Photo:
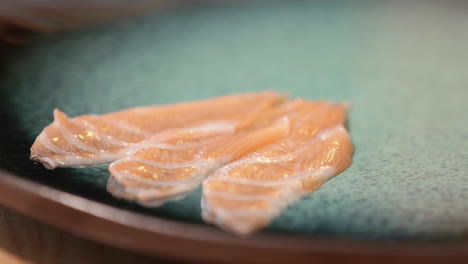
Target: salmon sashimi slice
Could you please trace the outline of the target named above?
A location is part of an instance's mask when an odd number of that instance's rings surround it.
[[[64,113],[59,110],[54,110],[54,121],[41,132],[31,148],[31,159],[40,162],[47,168],[89,166],[99,164],[108,163],[132,154],[145,145],[149,139],[153,145],[157,141],[169,145],[187,144],[190,140],[197,141],[199,137],[211,137],[236,131],[247,127],[256,120],[257,116],[274,105],[284,100],[286,96],[270,91],[263,92],[248,93],[225,96],[199,101],[187,102],[156,106],[140,107],[102,115],[87,115],[70,118]],[[180,137],[177,133],[184,133],[191,130],[203,131]],[[177,129],[188,128],[188,129],[177,132]],[[188,142],[181,142],[182,138]]]
[[[344,127],[346,111],[346,105],[321,102],[302,101],[302,107],[291,115],[291,131],[287,137],[253,152],[234,162],[230,163],[216,171],[203,182],[202,207],[202,216],[205,221],[216,225],[230,232],[241,235],[247,235],[266,226],[273,219],[279,215],[289,205],[317,189],[329,179],[345,170],[351,163],[353,148],[349,135]]]
[[[289,104],[267,111],[260,115],[256,122],[249,127],[231,134],[226,134],[208,138],[200,137],[198,142],[174,146],[154,144],[128,157],[113,162],[109,167],[111,174],[108,184],[108,190],[116,197],[135,201],[146,206],[157,206],[167,201],[181,198],[200,185],[203,180],[214,171],[226,163],[236,160],[257,149],[285,137],[289,132],[289,120],[286,116],[282,116]],[[179,131],[178,141],[185,141],[183,131]]]

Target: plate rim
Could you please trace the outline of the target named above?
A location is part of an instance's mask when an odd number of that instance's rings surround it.
[[[258,262],[293,261],[297,263],[306,263],[312,260],[341,259],[360,258],[385,260],[390,257],[400,259],[415,258],[447,261],[448,256],[453,261],[466,261],[468,257],[468,238],[455,243],[420,243],[396,241],[356,240],[345,238],[320,238],[307,235],[272,232],[254,234],[251,238],[235,237],[209,225],[182,222],[143,214],[123,209],[95,201],[51,187],[0,169],[0,204],[35,219],[81,237],[119,248],[149,255],[187,261],[217,261],[243,263],[254,260]]]

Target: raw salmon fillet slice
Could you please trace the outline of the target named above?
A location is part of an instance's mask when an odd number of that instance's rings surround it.
[[[268,91],[224,96],[206,100],[158,106],[140,107],[102,115],[87,115],[71,118],[59,110],[54,110],[54,121],[41,132],[31,148],[31,159],[41,162],[47,168],[85,166],[112,162],[109,167],[111,174],[107,188],[116,197],[131,200],[146,206],[158,206],[167,201],[182,198],[202,183],[202,216],[204,220],[235,234],[248,235],[264,227],[290,204],[317,189],[327,181],[350,166],[353,150],[350,138],[345,128],[346,105],[299,99],[287,101],[283,95]]]
[[[157,206],[169,200],[180,199],[198,186],[208,176],[214,171],[226,163],[236,160],[257,149],[285,137],[289,132],[289,120],[286,114],[289,110],[291,103],[286,104],[266,110],[260,114],[254,123],[247,127],[230,134],[225,134],[212,137],[204,137],[199,133],[205,133],[209,131],[209,126],[206,130],[193,132],[199,134],[198,140],[189,143],[180,145],[151,144],[147,147],[126,158],[115,161],[109,167],[111,174],[108,184],[108,191],[117,197],[135,201],[146,206]],[[184,142],[187,135],[192,135],[186,129],[180,129],[176,140]]]
[[[142,147],[147,145],[146,141],[150,140],[152,144],[158,143],[170,145],[186,144],[190,140],[197,141],[199,136],[204,137],[211,137],[222,134],[230,133],[248,126],[255,120],[258,115],[279,102],[283,101],[286,97],[274,92],[267,91],[262,92],[239,94],[219,97],[205,100],[156,106],[140,107],[102,115],[87,115],[70,118],[64,113],[59,110],[54,110],[54,121],[41,132],[31,148],[31,159],[40,162],[49,169],[60,167],[87,166],[108,163],[132,154]],[[177,129],[192,128],[205,132],[199,133],[193,133],[191,137],[184,135],[185,142],[180,141]]]
[[[203,182],[202,207],[202,216],[205,221],[216,225],[230,232],[241,235],[247,235],[266,226],[273,219],[279,215],[287,206],[317,189],[329,179],[345,170],[351,163],[353,148],[350,138],[344,127],[346,110],[344,105],[325,102],[300,101],[295,113],[290,113],[291,131],[287,137],[253,152],[234,162],[230,163],[216,171]]]

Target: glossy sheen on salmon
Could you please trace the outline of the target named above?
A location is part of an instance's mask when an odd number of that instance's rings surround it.
[[[211,137],[222,134],[230,133],[248,126],[256,119],[258,115],[279,102],[285,99],[283,95],[273,92],[267,91],[265,92],[249,93],[225,96],[205,100],[156,106],[142,107],[101,115],[87,115],[71,118],[59,110],[54,110],[54,121],[41,132],[31,148],[31,159],[40,162],[47,168],[52,169],[58,167],[87,166],[111,162],[130,155],[149,143],[154,144],[179,145],[187,142],[181,142],[179,133],[183,133],[192,129],[201,132],[183,136],[185,141],[198,140],[198,137]]]
[[[348,134],[344,127],[345,119],[345,106],[321,102],[300,101],[298,106],[294,113],[290,115],[291,130],[288,136],[283,139],[251,153],[238,160],[227,165],[216,171],[203,182],[202,209],[202,215],[204,220],[236,234],[247,235],[266,226],[270,221],[279,215],[287,206],[317,189],[329,179],[345,170],[351,163],[353,148]]]
[[[172,146],[157,144],[149,146],[126,158],[115,161],[109,167],[111,175],[108,185],[108,189],[114,196],[135,201],[146,206],[157,206],[167,201],[180,198],[187,194],[195,188],[208,176],[223,165],[239,158],[259,148],[274,142],[288,135],[289,131],[289,121],[286,116],[273,120],[268,118],[277,117],[277,111],[268,111],[262,116],[266,118],[260,120],[250,127],[230,134],[225,134],[207,138],[201,137],[196,141],[191,141],[187,144]],[[178,139],[184,141],[183,131],[179,131],[181,135]],[[187,132],[186,136],[192,134]]]

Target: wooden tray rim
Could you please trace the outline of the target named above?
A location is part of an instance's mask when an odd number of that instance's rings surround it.
[[[247,238],[233,236],[208,225],[185,223],[142,214],[117,208],[62,191],[21,177],[0,169],[0,204],[26,215],[76,235],[112,246],[150,255],[181,260],[199,261],[246,262],[277,262],[285,261],[297,263],[306,263],[314,259],[335,258],[365,257],[374,259],[397,258],[435,258],[468,260],[468,239],[453,242],[439,243],[398,241],[360,240],[329,238],[319,238],[308,235],[281,233],[259,233]]]

